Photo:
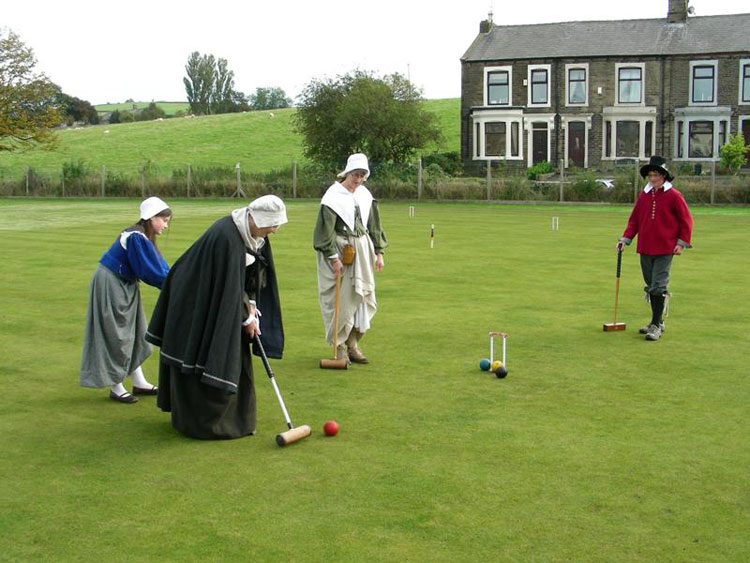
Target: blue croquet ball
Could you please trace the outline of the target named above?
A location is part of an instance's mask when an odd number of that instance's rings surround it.
[[[491,366],[490,360],[486,359],[482,359],[479,364],[481,370],[485,371],[489,371]]]
[[[494,370],[495,375],[499,378],[504,378],[507,376],[508,372],[507,368],[503,365],[501,365]]]

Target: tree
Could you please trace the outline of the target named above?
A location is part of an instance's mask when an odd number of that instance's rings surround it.
[[[743,134],[739,133],[736,135],[730,135],[729,140],[720,149],[720,157],[722,166],[730,170],[731,174],[737,174],[742,166],[747,162],[747,154],[750,153],[750,146],[745,145]]]
[[[58,110],[62,117],[67,119],[68,123],[71,124],[74,122],[83,122],[94,125],[99,123],[98,113],[90,102],[59,92],[56,98]]]
[[[404,77],[397,73],[378,78],[369,72],[357,70],[336,78],[323,81],[313,80],[303,90],[294,123],[297,130],[302,134],[305,153],[309,158],[330,167],[340,166],[352,152],[365,152],[373,162],[404,163],[419,149],[431,142],[439,143],[443,138],[434,115],[424,110],[421,92]]]
[[[58,142],[51,130],[60,120],[56,105],[56,97],[60,90],[43,74],[36,74],[34,70],[36,60],[31,49],[27,47],[13,31],[4,32],[0,28],[0,151],[11,151],[34,146],[53,148]]]
[[[211,113],[211,96],[214,90],[215,74],[215,58],[211,55],[202,55],[196,51],[191,54],[185,67],[187,75],[183,80],[191,110],[195,114],[201,115]]]
[[[232,105],[232,96],[234,85],[234,72],[228,69],[227,59],[219,58],[216,63],[216,67],[214,73],[214,86],[211,97],[211,113],[219,114],[229,112]]]
[[[283,89],[276,87],[257,87],[255,93],[249,97],[249,105],[252,110],[265,110],[287,108],[291,106],[291,99],[287,97]]]

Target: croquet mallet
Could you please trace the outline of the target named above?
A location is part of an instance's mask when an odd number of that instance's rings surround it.
[[[336,277],[335,288],[335,303],[332,338],[333,342],[333,359],[321,359],[319,365],[320,369],[348,369],[348,358],[337,359],[338,337],[338,331],[340,291],[340,287],[342,274],[340,274]]]
[[[616,273],[615,296],[614,317],[612,323],[603,323],[603,331],[607,332],[612,331],[626,330],[626,323],[617,323],[618,300],[619,296],[619,288],[621,271],[622,255],[622,250],[617,250],[617,266]]]
[[[266,356],[263,346],[258,335],[255,335],[255,341],[261,358],[284,415],[288,430],[276,436],[276,441],[279,446],[284,446],[306,438],[311,435],[311,428],[308,424],[294,427],[288,413],[278,387],[271,367]]]

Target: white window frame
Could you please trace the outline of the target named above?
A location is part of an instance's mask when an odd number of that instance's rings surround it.
[[[483,88],[483,106],[498,107],[508,107],[512,106],[513,100],[512,101],[513,87],[512,88],[513,81],[512,66],[509,65],[505,66],[484,67]],[[501,72],[504,71],[508,72],[508,104],[490,104],[488,97],[488,75],[492,72]]]
[[[689,63],[689,89],[688,106],[718,106],[718,60],[696,60]],[[709,102],[693,102],[693,69],[697,66],[712,66],[714,69],[713,94],[713,101]]]
[[[639,160],[648,160],[651,155],[645,153],[646,122],[652,122],[651,131],[651,150],[654,151],[656,146],[656,134],[657,122],[656,107],[650,106],[640,109],[635,109],[639,107],[632,103],[630,111],[627,106],[609,107],[603,109],[602,130],[601,156],[602,161],[631,160],[635,158]],[[616,157],[617,121],[639,121],[639,137],[638,156]],[[612,156],[606,156],[606,123],[611,121],[611,130],[610,145],[612,149]]]
[[[731,135],[731,114],[723,115],[691,114],[689,115],[680,115],[675,118],[674,125],[674,145],[673,150],[674,160],[680,161],[705,162],[720,161],[719,153],[720,145],[720,123],[725,122],[727,138]],[[712,122],[713,126],[712,152],[714,156],[710,157],[691,157],[689,153],[690,124],[695,121],[707,121]],[[683,123],[683,130],[684,134],[681,140],[677,134],[680,121]],[[678,157],[680,141],[682,144],[682,158]],[[746,118],[750,119],[750,115]],[[739,124],[741,127],[741,120]]]
[[[565,106],[570,107],[583,107],[588,106],[589,102],[589,63],[581,63],[575,64],[571,63],[565,65]],[[570,87],[569,70],[585,70],[585,81],[584,85],[585,91],[585,98],[584,102],[570,103]]]
[[[551,69],[551,64],[538,64],[534,65],[528,65],[527,70],[527,106],[536,108],[551,107],[551,82],[552,78]],[[547,73],[547,90],[546,95],[547,103],[532,103],[532,72],[535,70],[545,70]]]
[[[747,93],[749,97],[748,101],[743,101],[743,71],[746,66],[750,67],[750,59],[741,59],[739,62],[739,82],[738,101],[738,105],[750,105],[750,92]]]
[[[583,122],[585,125],[584,129],[585,133],[584,144],[585,142],[584,161],[584,169],[589,169],[589,147],[590,132],[592,125],[592,114],[579,114],[575,115],[561,116],[561,130],[563,131],[564,139],[564,167],[569,169],[569,138],[567,125],[572,122]],[[580,68],[581,67],[575,64],[576,68]]]
[[[513,110],[500,110],[489,109],[475,111],[472,116],[472,134],[473,138],[472,147],[472,159],[482,161],[522,161],[524,158],[523,141],[524,135],[524,126],[523,111],[519,109]],[[485,153],[485,124],[489,122],[491,123],[500,122],[506,123],[506,156],[487,156]],[[518,123],[518,156],[511,156],[512,123]],[[478,134],[476,126],[478,123],[479,129]],[[477,155],[477,147],[480,148]]]
[[[645,106],[646,88],[646,78],[645,63],[630,62],[626,63],[615,63],[615,73],[614,77],[615,83],[615,94],[614,105],[616,106],[629,107],[641,107]],[[619,81],[620,83],[619,72],[621,68],[641,68],[641,98],[640,102],[619,102]]]

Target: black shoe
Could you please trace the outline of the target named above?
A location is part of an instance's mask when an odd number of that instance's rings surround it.
[[[132,395],[158,395],[158,387],[152,386],[149,388],[145,388],[134,386],[133,387]]]
[[[137,402],[139,399],[127,391],[120,395],[115,394],[114,391],[110,391],[109,398],[118,402],[129,404]]]

